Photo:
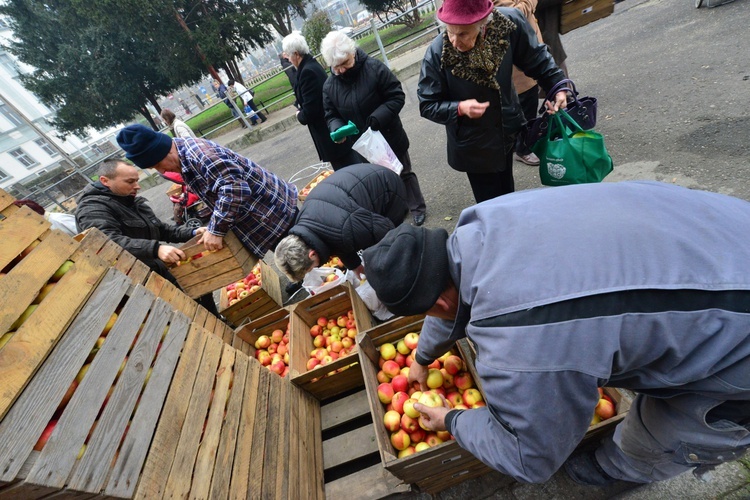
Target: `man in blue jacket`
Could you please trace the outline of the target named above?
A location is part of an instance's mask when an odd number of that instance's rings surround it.
[[[449,429],[460,445],[488,465],[523,482],[544,482],[565,462],[568,474],[578,483],[602,486],[618,480],[641,483],[665,480],[693,468],[698,472],[743,455],[750,442],[750,203],[731,197],[652,182],[625,182],[581,185],[526,191],[501,197],[463,210],[454,233],[402,225],[364,253],[368,280],[387,309],[397,315],[427,314],[409,379],[425,384],[426,366],[464,336],[472,340],[477,350],[476,368],[484,389],[487,407],[462,411],[418,406],[434,429]],[[608,385],[638,392],[628,415],[595,451],[568,458],[587,431],[599,397],[597,387]]]

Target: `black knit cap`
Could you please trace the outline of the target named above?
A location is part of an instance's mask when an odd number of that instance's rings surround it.
[[[376,245],[364,251],[363,255],[367,279],[381,301],[392,314],[403,316],[423,314],[432,307],[447,285],[449,276],[448,256],[446,245],[448,234],[444,229],[429,229],[408,224],[403,224],[392,230]]]
[[[119,145],[125,152],[127,158],[141,168],[150,168],[157,164],[168,155],[172,147],[172,140],[168,135],[158,132],[139,124],[133,124],[125,127],[118,132],[116,139]]]

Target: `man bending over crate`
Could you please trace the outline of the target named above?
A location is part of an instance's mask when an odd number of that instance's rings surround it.
[[[667,479],[691,469],[699,474],[720,463],[742,457],[750,443],[750,203],[736,198],[654,182],[618,182],[539,189],[510,194],[463,210],[453,234],[402,224],[364,254],[368,280],[385,306],[397,316],[427,313],[409,378],[425,387],[427,366],[464,336],[476,344],[476,368],[488,407],[464,410],[414,405],[433,430],[447,429],[462,446],[492,468],[526,482],[545,482],[562,464],[572,479],[581,484],[603,486],[609,491]],[[629,412],[611,435],[604,438],[596,450],[570,456],[586,433],[600,397],[597,388],[607,385],[638,392]]]
[[[184,253],[178,248],[160,242],[186,242],[196,235],[205,233],[206,227],[194,229],[165,223],[156,216],[145,198],[136,196],[141,187],[138,182],[139,174],[136,168],[121,160],[112,159],[103,161],[99,168],[99,181],[86,187],[78,201],[75,214],[77,226],[80,232],[94,226],[115,242],[179,288],[177,281],[169,272],[166,264],[173,264],[186,258]],[[199,298],[198,302],[213,314],[219,316],[213,297],[209,294]]]
[[[126,157],[141,168],[153,168],[161,173],[170,172],[180,173],[190,189],[200,197],[213,211],[209,224],[200,241],[208,251],[223,249],[223,237],[231,229],[247,249],[258,258],[264,257],[267,251],[272,250],[281,238],[285,236],[295,219],[297,211],[297,188],[246,158],[209,140],[188,138],[173,138],[141,125],[130,125],[120,130],[117,136],[117,142],[126,153]]]
[[[357,164],[338,170],[322,181],[308,195],[288,236],[281,240],[275,251],[275,263],[294,282],[302,280],[309,271],[325,263],[334,255],[340,258],[345,267],[359,273],[363,271],[362,262],[357,252],[373,245],[382,239],[386,233],[403,222],[408,210],[406,189],[398,174],[382,166],[370,164]]]

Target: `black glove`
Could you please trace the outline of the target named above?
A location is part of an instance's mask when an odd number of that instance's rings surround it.
[[[380,129],[380,125],[378,119],[372,116],[371,116],[369,117],[368,117],[366,125],[374,131],[378,131]]]

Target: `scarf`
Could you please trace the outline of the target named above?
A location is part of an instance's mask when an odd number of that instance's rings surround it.
[[[449,68],[453,76],[500,91],[500,86],[496,79],[497,72],[503,58],[510,44],[506,37],[516,29],[516,25],[504,16],[498,12],[494,12],[493,18],[485,26],[484,36],[480,33],[476,45],[470,50],[466,52],[460,52],[450,43],[447,32],[443,33],[443,47],[441,60],[442,68]]]

